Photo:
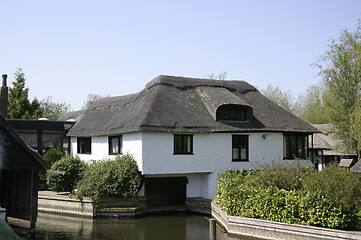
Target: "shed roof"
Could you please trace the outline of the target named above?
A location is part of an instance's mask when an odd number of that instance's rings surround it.
[[[45,168],[45,169],[49,168],[48,164],[45,161],[34,149],[27,145],[17,132],[13,129],[5,118],[0,115],[0,149],[1,153],[0,166],[1,169],[31,169],[35,168],[40,169]]]
[[[121,134],[131,132],[179,132],[196,133],[229,132],[271,131],[284,132],[296,132],[309,133],[318,132],[315,128],[265,97],[253,86],[244,81],[226,81],[168,76],[161,75],[147,84],[143,90],[138,93],[123,96],[102,98],[82,113],[77,122],[69,132],[68,136],[100,136]],[[216,121],[216,112],[218,107],[227,104],[234,104],[253,108],[253,117],[251,121],[237,122],[233,121]]]

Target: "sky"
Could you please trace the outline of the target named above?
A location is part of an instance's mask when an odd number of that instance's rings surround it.
[[[73,110],[80,110],[86,101],[88,94],[95,94],[103,96],[118,96],[140,92],[147,83],[159,75],[166,75],[205,78],[211,74],[226,72],[228,80],[243,80],[261,89],[265,89],[270,84],[284,91],[291,91],[295,100],[299,94],[305,94],[308,86],[319,83],[318,69],[313,66],[327,50],[331,39],[338,39],[342,30],[347,29],[352,32],[356,30],[361,14],[361,0],[246,0],[216,0],[148,1],[74,0],[0,0],[0,74],[8,74],[8,86],[12,86],[14,74],[21,67],[26,77],[26,85],[29,89],[29,98],[41,100],[50,96],[54,102],[70,104]]]

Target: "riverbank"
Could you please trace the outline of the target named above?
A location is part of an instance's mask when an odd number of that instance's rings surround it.
[[[302,240],[306,239],[313,240],[356,239],[361,239],[361,232],[357,231],[344,231],[317,227],[283,223],[279,222],[268,221],[257,219],[253,219],[241,217],[230,216],[223,212],[215,202],[211,202],[212,213],[212,217],[214,217],[219,225],[230,235],[236,235],[267,239],[287,239]]]
[[[90,217],[90,218],[99,217],[110,217],[114,218],[127,217],[135,217],[145,215],[158,213],[179,212],[183,212],[188,211],[207,215],[211,215],[211,200],[200,198],[187,198],[186,205],[148,207],[146,204],[146,200],[144,197],[140,197],[136,200],[130,199],[106,199],[95,202],[88,198],[85,198],[81,200],[73,196],[69,195],[69,193],[58,193],[50,191],[39,191],[38,196],[38,210],[39,212],[73,216]]]

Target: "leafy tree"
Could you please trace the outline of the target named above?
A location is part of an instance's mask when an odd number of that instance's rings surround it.
[[[95,94],[88,94],[87,97],[87,99],[85,103],[83,104],[82,109],[87,109],[89,107],[95,102],[103,98],[101,95]]]
[[[15,72],[15,81],[12,83],[13,87],[9,89],[9,108],[8,112],[9,118],[18,119],[39,119],[42,115],[42,110],[39,101],[35,98],[31,103],[28,98],[29,89],[25,87],[25,77],[23,72],[21,68],[18,68],[17,72]]]
[[[323,96],[323,100],[325,105],[325,110],[328,117],[334,125],[336,129],[336,136],[343,141],[345,148],[349,150],[355,150],[359,144],[358,139],[353,136],[355,136],[354,131],[361,132],[361,125],[353,127],[352,116],[360,101],[361,83],[361,21],[359,20],[358,29],[353,33],[349,32],[347,29],[342,31],[337,42],[334,38],[329,45],[329,51],[328,49],[316,65],[319,69],[319,74],[322,78],[325,86],[325,92]]]
[[[261,93],[272,101],[278,104],[288,110],[291,111],[293,110],[293,106],[292,97],[291,91],[284,92],[278,87],[274,88],[272,85],[268,85],[266,89],[267,90],[261,90]]]
[[[52,97],[48,96],[50,97],[48,97],[40,102],[41,107],[43,111],[42,117],[52,120],[57,120],[61,114],[67,112],[71,110],[71,109],[70,105],[65,103],[66,102],[60,103],[56,103],[52,101]]]
[[[324,91],[323,85],[319,84],[317,85],[311,85],[307,90],[306,95],[299,95],[298,99],[294,106],[294,111],[297,116],[309,123],[316,124],[322,124],[330,122],[326,114],[325,113],[325,109],[322,96]]]

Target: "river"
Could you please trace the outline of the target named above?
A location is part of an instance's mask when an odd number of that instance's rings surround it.
[[[107,219],[93,219],[69,217],[39,213],[38,220],[36,227],[36,235],[35,239],[44,239],[48,240],[57,239],[70,240],[81,239],[104,240],[195,240],[205,240],[209,239],[209,223],[206,217],[198,215],[185,214],[165,215],[151,216],[135,218]],[[241,238],[229,237],[219,229],[217,229],[217,240],[250,240],[255,238]],[[16,230],[19,235],[24,239],[30,239],[27,235],[20,231]]]

